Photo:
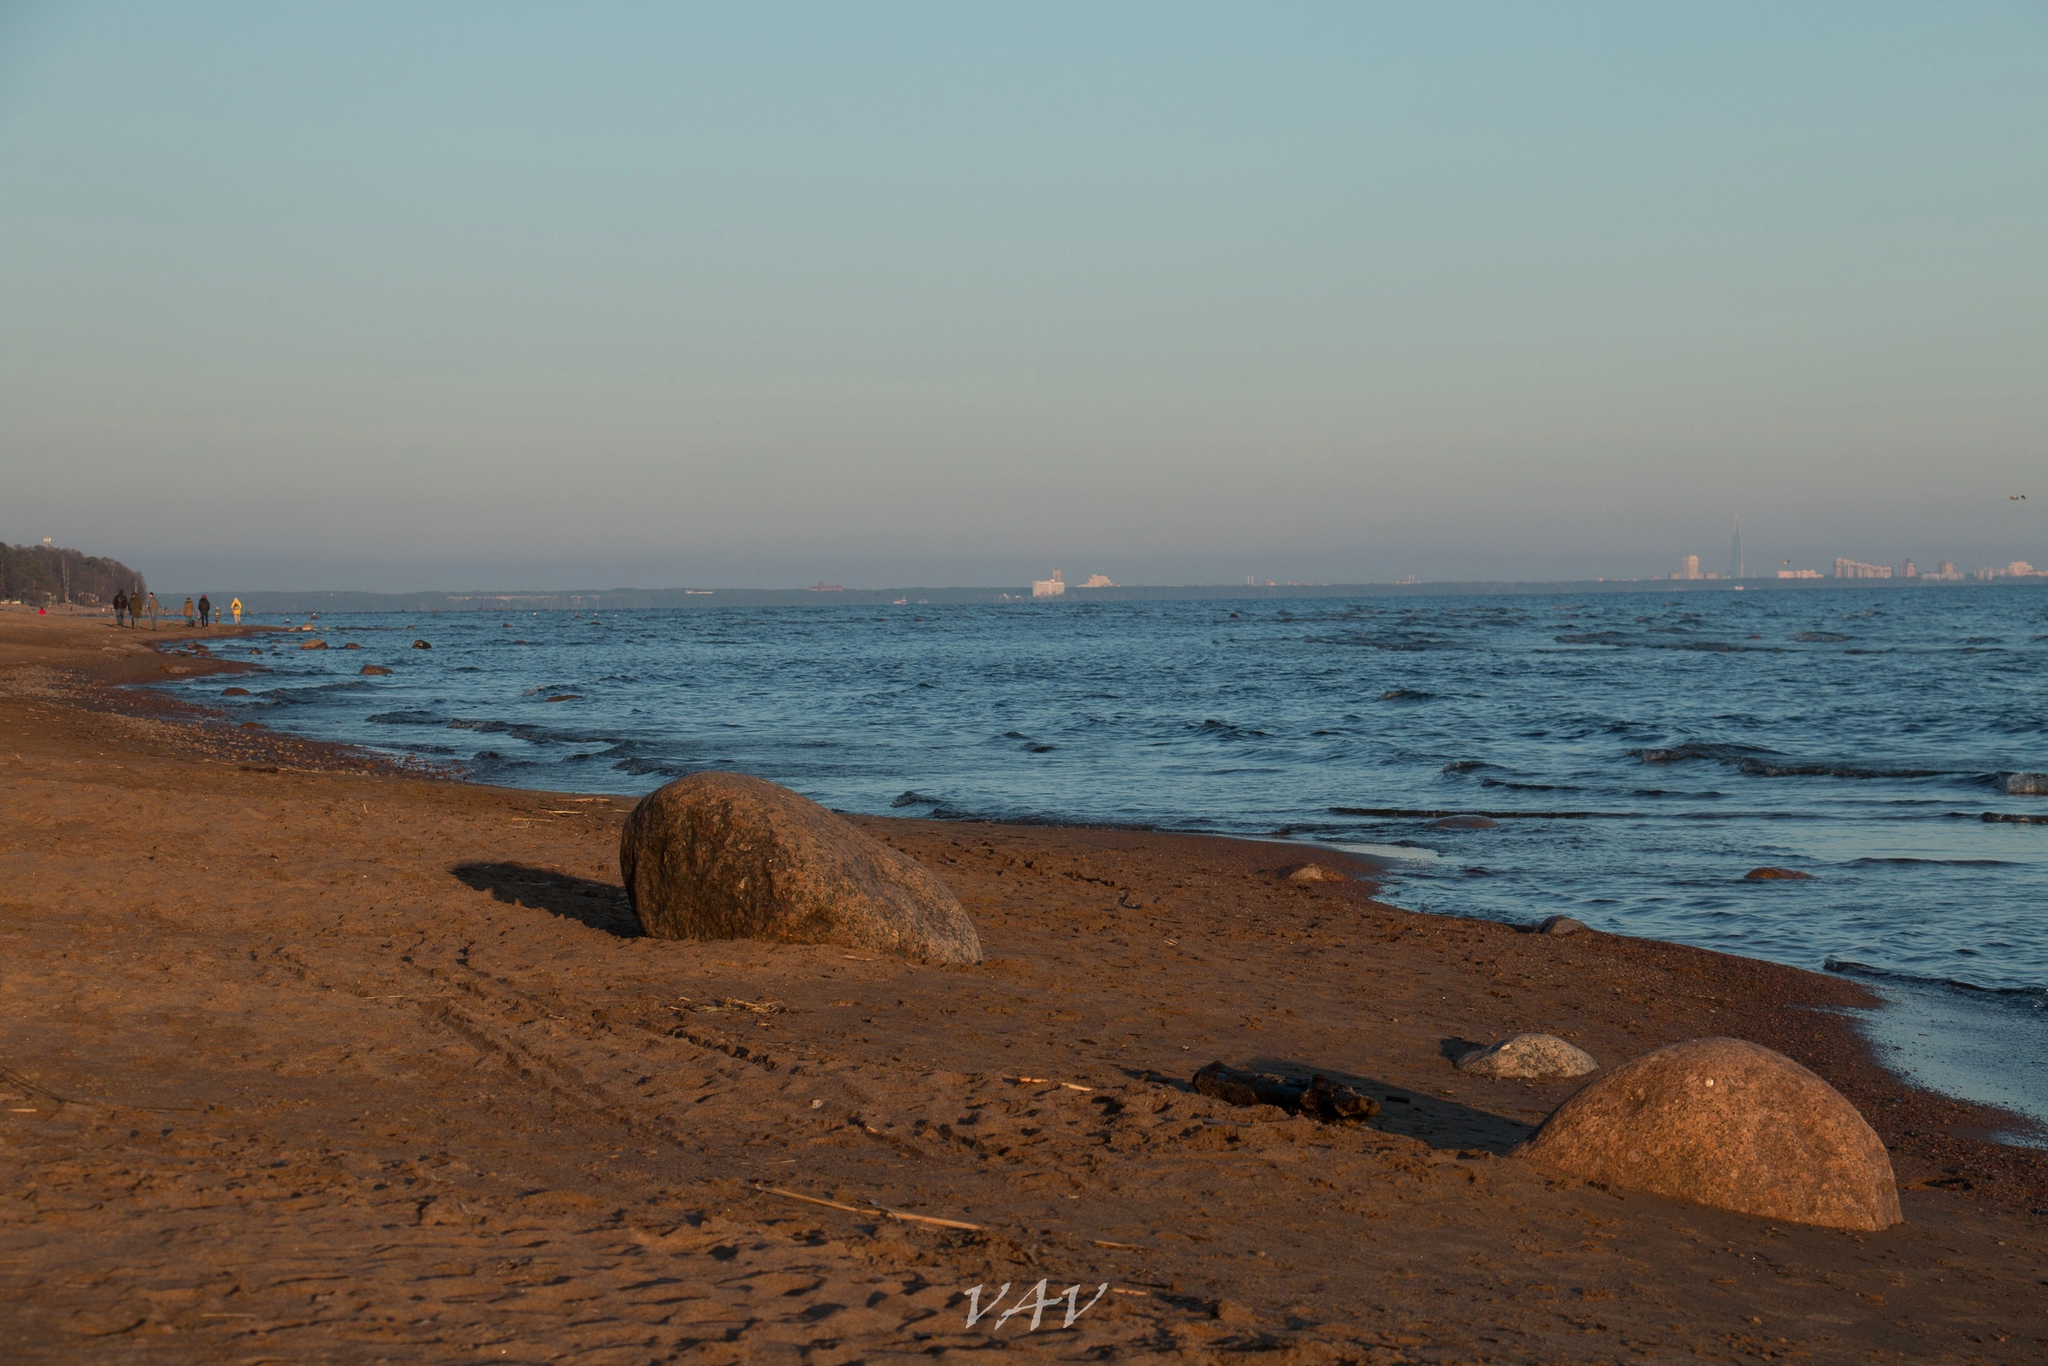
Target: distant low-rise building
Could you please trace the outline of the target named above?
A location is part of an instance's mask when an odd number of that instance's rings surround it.
[[[1781,570],[1777,571],[1778,579],[1818,579],[1822,577],[1820,571],[1811,569]]]
[[[1109,588],[1118,586],[1108,576],[1098,573],[1090,576],[1080,587],[1087,588]],[[1059,577],[1056,573],[1055,578]]]
[[[1867,564],[1842,557],[1836,557],[1834,574],[1835,578],[1855,579],[1891,579],[1894,572],[1892,566]]]
[[[1673,580],[1700,580],[1702,576],[1699,566],[1699,558],[1697,554],[1685,556],[1680,570],[1672,575]]]
[[[1031,586],[1033,599],[1063,596],[1066,590],[1062,571],[1054,570],[1049,579],[1033,581]]]

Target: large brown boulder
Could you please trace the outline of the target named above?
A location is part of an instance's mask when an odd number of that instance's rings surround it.
[[[1880,1230],[1902,1221],[1893,1171],[1883,1143],[1851,1104],[1816,1075],[1780,1054],[1741,1039],[1707,1038],[1667,1046],[1618,1067],[1565,1101],[1515,1153],[1580,1177],[1779,1220],[1861,1231]]]
[[[750,938],[795,943],[829,943],[891,952],[933,963],[974,963],[982,958],[976,929],[954,895],[925,866],[870,837],[820,805],[765,780],[741,774],[706,772],[670,782],[641,801],[626,822],[620,845],[621,870],[631,904],[646,935],[674,939]]]

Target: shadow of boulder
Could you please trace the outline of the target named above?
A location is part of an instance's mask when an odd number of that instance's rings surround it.
[[[622,886],[515,863],[461,863],[452,870],[454,876],[466,885],[489,894],[497,901],[543,911],[579,922],[620,938],[639,937],[642,932]]]
[[[1253,1070],[1305,1077],[1318,1073],[1372,1097],[1381,1104],[1380,1114],[1369,1122],[1372,1128],[1420,1140],[1439,1150],[1484,1150],[1502,1157],[1532,1134],[1535,1126],[1451,1100],[1420,1093],[1382,1079],[1361,1076],[1295,1059],[1256,1058],[1243,1065]]]
[[[1374,1098],[1381,1106],[1379,1114],[1367,1123],[1370,1128],[1420,1140],[1439,1150],[1486,1151],[1502,1157],[1534,1132],[1533,1125],[1381,1080],[1291,1058],[1258,1057],[1233,1064],[1246,1070],[1275,1075],[1305,1082],[1317,1074]],[[1145,1069],[1133,1069],[1128,1074],[1190,1093],[1192,1083]],[[1462,1040],[1445,1040],[1446,1050],[1453,1043],[1466,1043]]]

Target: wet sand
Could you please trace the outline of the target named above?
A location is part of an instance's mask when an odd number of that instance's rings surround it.
[[[119,631],[104,619],[0,615],[0,1334],[10,1361],[857,1361],[1009,1346],[1065,1359],[1253,1356],[1263,1361],[2035,1360],[2048,1350],[2048,1159],[1983,1139],[2011,1118],[1912,1089],[1875,1065],[1844,1012],[1874,1004],[1851,981],[1665,944],[1589,933],[1554,939],[1375,903],[1369,865],[1317,853],[1359,881],[1288,884],[1302,849],[1184,835],[863,818],[859,824],[931,866],[976,917],[989,962],[934,970],[842,949],[640,939],[618,885],[620,799],[493,789],[394,771],[367,756],[246,728],[119,685],[256,664],[299,641],[259,632]],[[1785,1051],[1841,1088],[1893,1147],[1908,1224],[1873,1236],[1789,1226],[1566,1179],[1501,1155],[1577,1085],[1466,1078],[1448,1054],[1523,1029],[1561,1033],[1609,1066],[1675,1039],[1729,1033]],[[1371,1127],[1341,1127],[1193,1096],[1185,1079],[1209,1059],[1347,1079],[1385,1103]],[[1033,1286],[1113,1287],[1081,1318],[966,1322],[968,1287]]]

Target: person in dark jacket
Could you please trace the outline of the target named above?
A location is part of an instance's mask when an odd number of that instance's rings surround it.
[[[197,604],[199,625],[203,628],[208,626],[211,607],[208,595],[202,594]]]
[[[121,626],[129,604],[126,592],[118,589],[113,601],[113,603],[117,626]]]

